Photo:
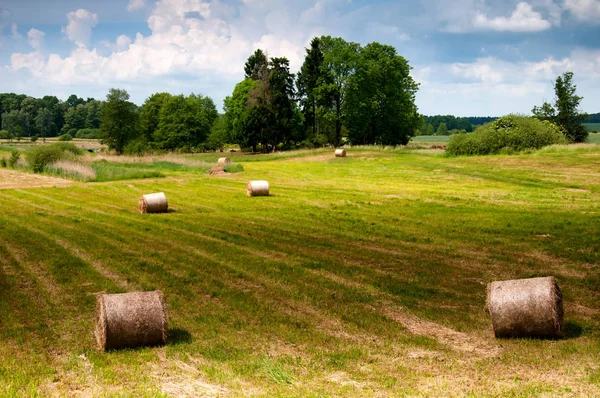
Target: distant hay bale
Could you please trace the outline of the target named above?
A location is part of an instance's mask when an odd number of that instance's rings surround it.
[[[150,213],[164,213],[168,212],[168,204],[167,199],[165,194],[161,192],[162,193],[156,193],[144,195],[139,199],[139,210],[141,214]]]
[[[336,149],[335,154],[336,157],[346,157],[346,151],[343,149]]]
[[[159,345],[166,343],[167,327],[167,310],[162,291],[153,291],[151,292],[136,292],[121,294],[103,294],[97,296],[96,309],[96,324],[95,335],[99,348],[103,351],[114,349]]]
[[[535,278],[518,280],[498,281],[488,284],[486,309],[491,316],[495,337],[531,337],[560,338],[563,321],[563,312],[562,293],[554,277]]]
[[[269,185],[268,181],[250,181],[247,185],[247,195],[250,196],[269,196]]]
[[[220,166],[224,166],[228,164],[232,163],[231,159],[226,157],[223,157],[219,158],[217,163],[219,167]]]

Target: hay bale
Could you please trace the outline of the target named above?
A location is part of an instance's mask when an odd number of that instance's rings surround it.
[[[343,149],[336,149],[335,154],[336,157],[346,157],[346,151]]]
[[[167,330],[167,310],[162,291],[153,291],[151,292],[136,292],[121,294],[103,294],[97,296],[96,311],[96,325],[95,334],[98,345],[101,350],[117,349],[129,347],[152,346],[166,343]]]
[[[224,166],[232,163],[231,159],[230,159],[226,157],[223,157],[219,158],[217,163],[219,167],[220,166]]]
[[[495,337],[533,337],[556,338],[560,337],[563,321],[563,307],[561,291],[553,277],[534,278],[518,280],[498,281],[488,284],[486,309],[491,316]]]
[[[247,185],[247,195],[250,196],[269,196],[269,185],[268,181],[250,181]]]
[[[139,203],[139,210],[141,214],[150,213],[164,213],[168,212],[168,204],[167,199],[165,194],[161,192],[162,193],[156,193],[144,195],[140,198]]]

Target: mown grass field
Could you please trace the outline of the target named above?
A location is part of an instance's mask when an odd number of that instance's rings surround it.
[[[435,150],[350,149],[348,158],[334,158],[330,150],[241,157],[245,172],[214,177],[184,169],[164,169],[165,178],[94,183],[73,182],[67,186],[31,189],[24,186],[0,191],[0,395],[211,396],[315,397],[454,396],[600,396],[600,145],[549,148],[528,155],[450,158]],[[560,340],[495,340],[484,306],[486,284],[492,280],[555,275],[565,295],[565,338]],[[141,290],[162,289],[169,307],[169,341],[166,346],[103,353],[96,350],[93,334],[96,293]],[[173,211],[158,215],[137,215],[137,200],[142,193],[165,191]],[[269,179],[272,197],[248,198],[244,192],[247,180]],[[184,156],[188,159],[213,162],[220,154]]]

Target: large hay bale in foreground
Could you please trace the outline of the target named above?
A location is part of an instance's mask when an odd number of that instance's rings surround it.
[[[224,166],[232,163],[232,160],[230,158],[224,157],[220,157],[222,158],[219,158],[217,163],[219,167],[220,166]]]
[[[494,332],[496,337],[533,337],[556,338],[560,337],[563,321],[563,312],[562,293],[554,277],[535,278],[518,280],[499,281],[493,282],[488,285],[486,309],[491,315]]]
[[[156,193],[144,195],[140,198],[139,203],[139,210],[141,214],[150,213],[164,213],[168,212],[168,204],[167,199],[165,194],[161,192],[162,193]]]
[[[346,151],[343,149],[336,149],[335,154],[336,157],[346,157]]]
[[[136,292],[121,294],[103,294],[97,296],[96,311],[96,323],[95,336],[100,349],[104,351],[111,349],[116,349],[129,347],[152,346],[166,343],[167,327],[167,310],[162,291],[153,291],[151,292]]]
[[[247,187],[247,195],[250,196],[269,196],[269,185],[268,181],[264,181],[261,180],[257,181],[252,181],[248,182]]]

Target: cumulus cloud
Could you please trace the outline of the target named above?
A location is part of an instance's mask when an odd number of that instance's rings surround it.
[[[79,9],[75,11],[67,13],[68,22],[67,26],[63,27],[61,31],[66,35],[68,39],[74,42],[78,47],[87,47],[89,44],[91,36],[92,28],[96,26],[98,22],[97,14],[89,12],[88,10],[83,9]]]
[[[568,10],[575,16],[580,19],[598,23],[600,23],[600,0],[565,0],[564,6]]]
[[[242,66],[248,56],[257,48],[262,48],[273,56],[287,56],[293,68],[298,68],[303,61],[304,43],[310,38],[291,35],[284,36],[266,33],[253,39],[234,24],[212,15],[210,2],[197,0],[162,0],[157,2],[147,22],[152,34],[145,37],[139,32],[134,39],[124,35],[118,37],[115,44],[108,45],[114,52],[105,57],[95,49],[87,49],[91,29],[97,22],[97,16],[83,9],[68,14],[69,24],[65,30],[70,39],[78,43],[78,48],[65,58],[53,53],[44,64],[36,57],[25,57],[21,54],[14,54],[11,65],[12,70],[29,69],[36,75],[43,74],[49,81],[58,84],[66,84],[74,82],[93,83],[99,80],[108,81],[132,80],[179,74],[213,76],[219,75],[239,79],[243,72]]]
[[[552,25],[550,22],[544,19],[539,12],[534,11],[531,5],[524,2],[520,2],[509,18],[503,17],[488,18],[488,16],[480,13],[476,15],[473,22],[473,26],[477,29],[486,30],[502,31],[521,32],[536,32],[549,29]]]
[[[146,0],[130,0],[127,7],[128,11],[135,11],[144,8],[146,5]]]
[[[45,32],[40,31],[34,28],[32,28],[28,33],[28,42],[36,51],[40,51],[42,49],[45,35]]]

